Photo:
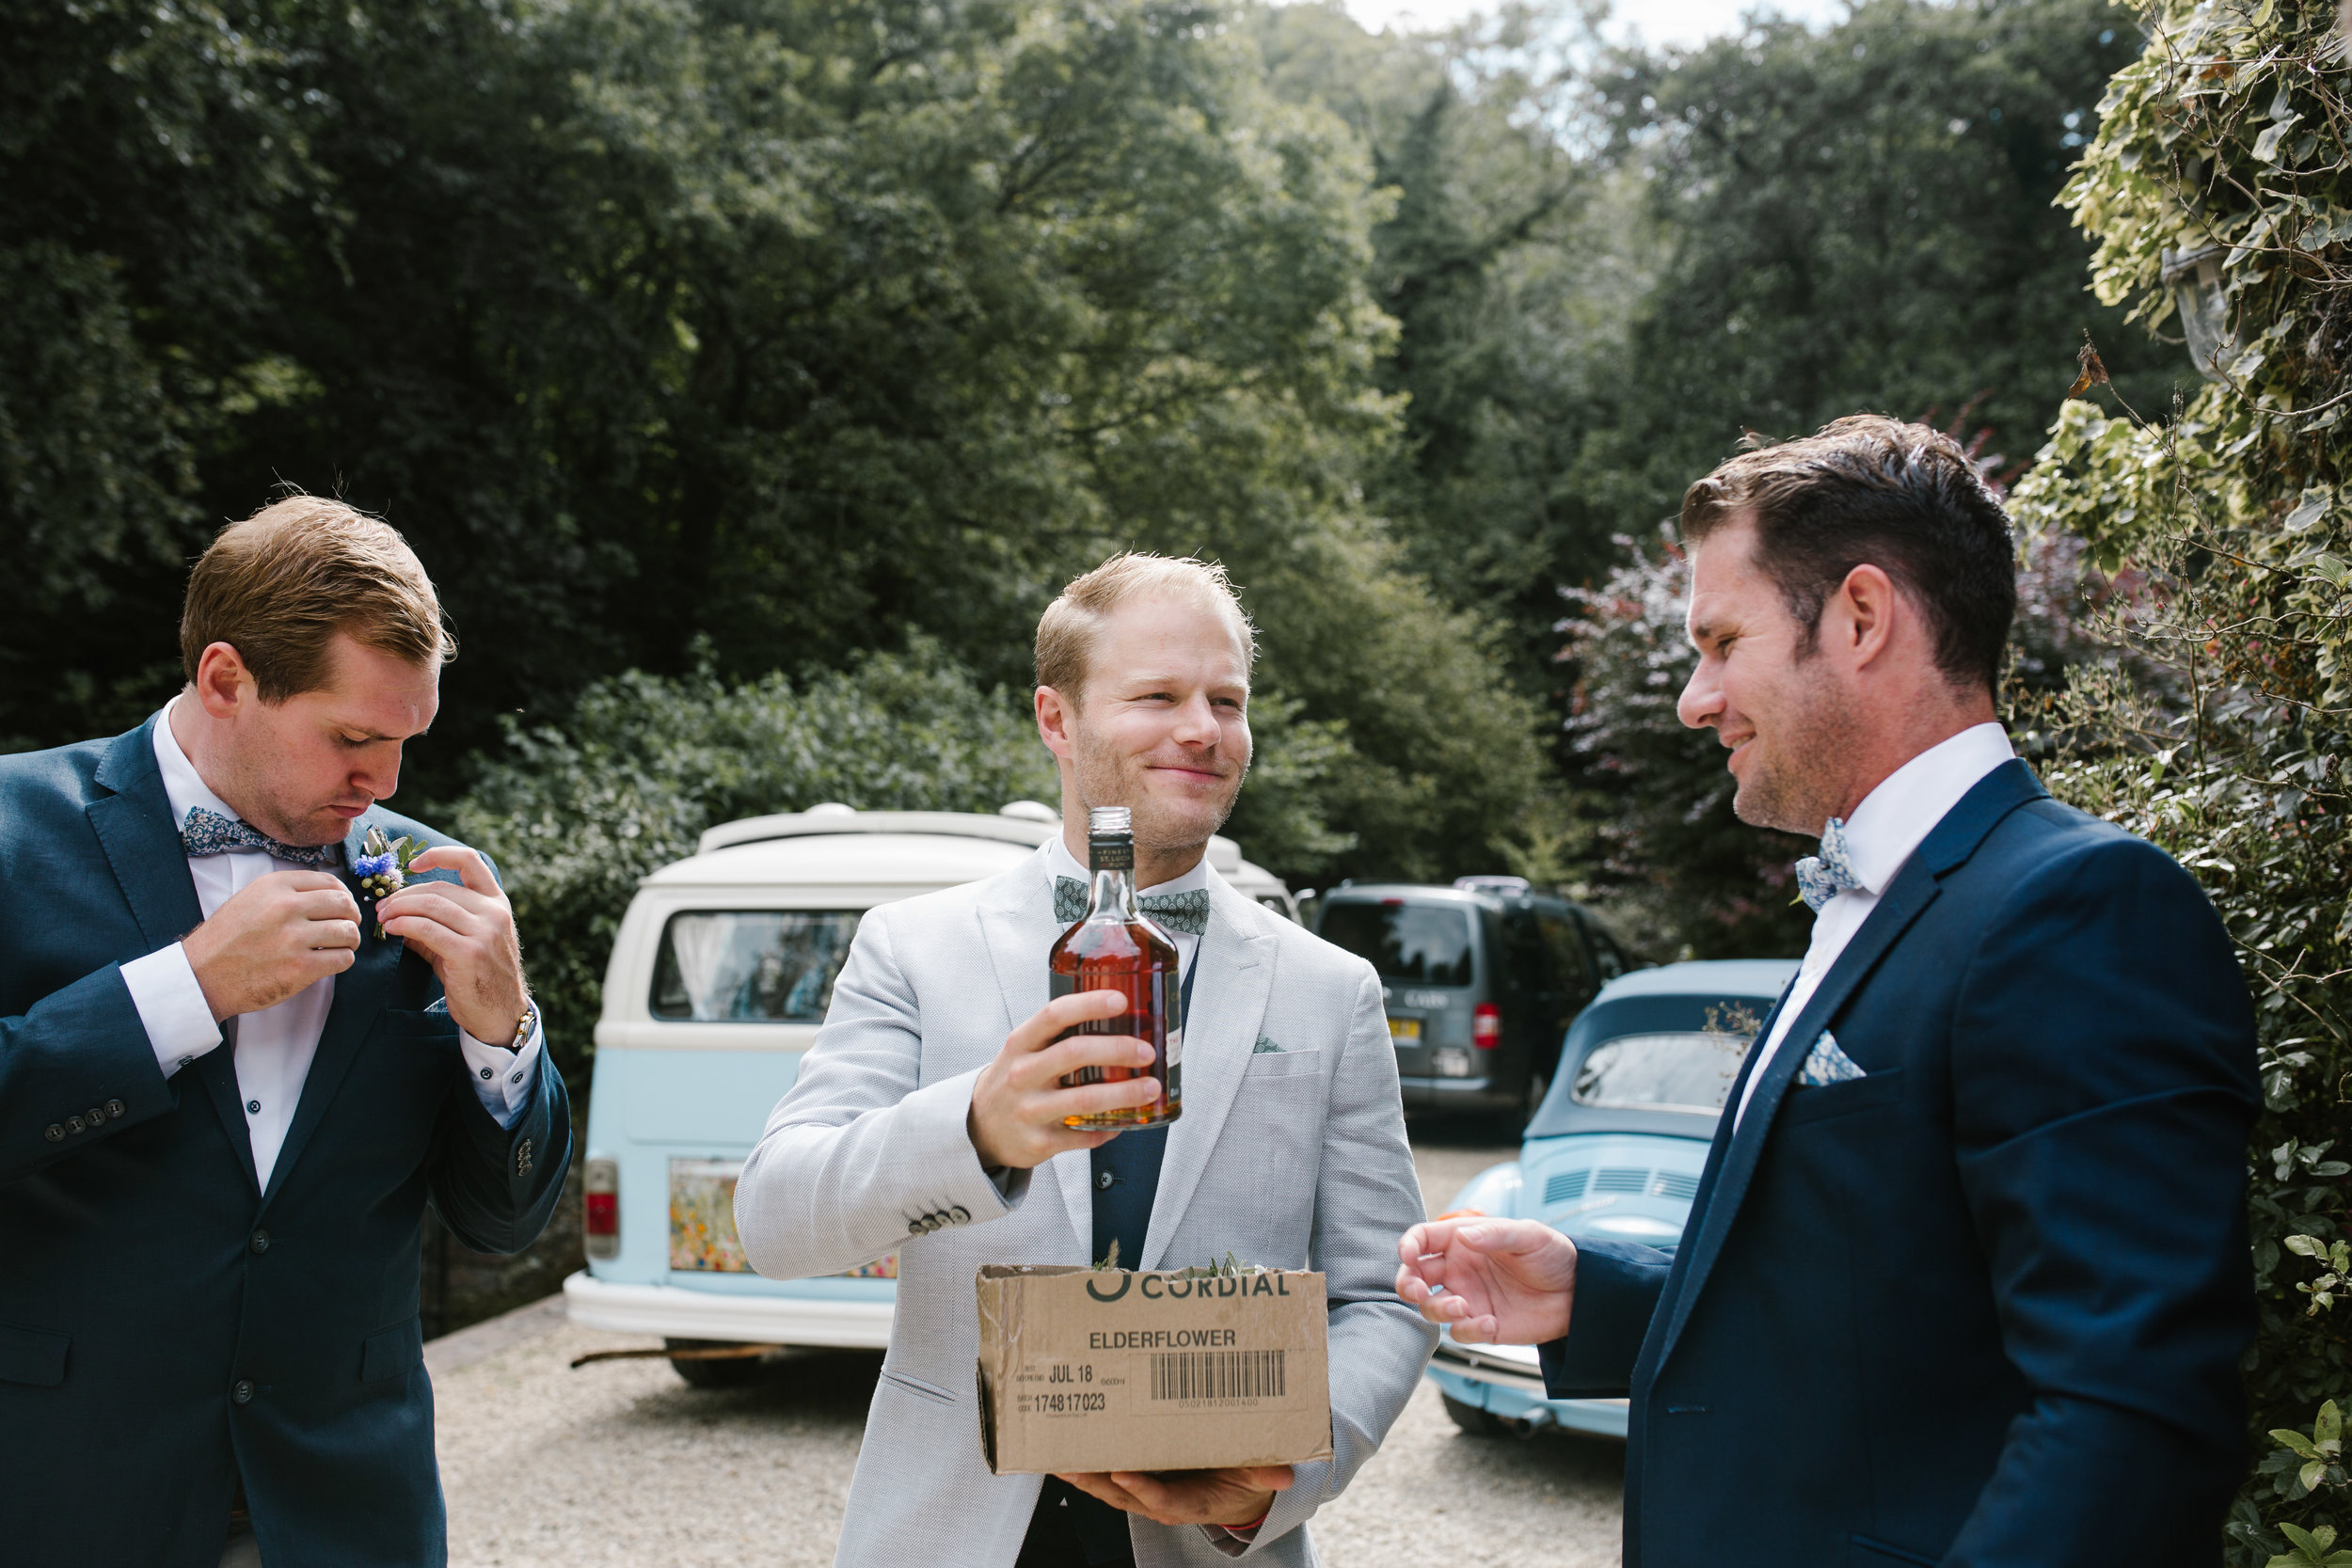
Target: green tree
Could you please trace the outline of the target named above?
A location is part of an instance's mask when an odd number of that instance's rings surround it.
[[[2168,685],[2137,680],[2117,664],[2079,672],[2060,716],[2073,721],[2073,762],[2051,774],[2053,788],[2163,845],[2199,875],[2229,927],[2257,1002],[2264,1106],[2249,1149],[2250,1222],[2262,1321],[2246,1363],[2255,1450],[2270,1450],[2231,1515],[2233,1563],[2328,1563],[2352,1513],[2341,1468],[2337,1409],[2352,1390],[2352,1350],[2333,1304],[2347,1224],[2346,1105],[2352,1105],[2352,474],[2343,436],[2352,372],[2352,133],[2344,24],[2322,0],[2227,0],[2212,6],[2153,2],[2140,13],[2153,43],[2108,88],[2100,131],[2063,198],[2098,245],[2092,278],[2103,299],[2183,334],[2210,379],[2172,410],[2069,401],[2017,499],[2016,512],[2042,531],[2080,533],[2104,559],[2146,572],[2152,592],[2116,608],[2107,629],[2120,644],[2169,673]]]

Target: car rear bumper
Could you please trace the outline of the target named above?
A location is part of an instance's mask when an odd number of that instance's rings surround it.
[[[882,1350],[889,1344],[894,1305],[888,1301],[855,1301],[701,1291],[672,1286],[601,1282],[583,1271],[566,1278],[564,1288],[568,1317],[577,1323],[609,1332],[746,1343],[765,1343]]]
[[[1478,1354],[1476,1347],[1463,1347],[1447,1338],[1443,1340],[1426,1374],[1452,1399],[1486,1410],[1499,1418],[1532,1430],[1548,1426],[1622,1440],[1627,1436],[1630,1405],[1626,1399],[1556,1400],[1548,1397],[1541,1378],[1518,1367]]]

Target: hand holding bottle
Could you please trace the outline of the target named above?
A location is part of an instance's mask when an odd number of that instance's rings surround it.
[[[1147,1076],[1063,1087],[1060,1080],[1085,1067],[1145,1068],[1155,1059],[1152,1046],[1129,1035],[1063,1034],[1080,1024],[1117,1016],[1131,1009],[1131,1000],[1120,991],[1093,990],[1056,998],[1011,1032],[998,1054],[977,1076],[967,1118],[967,1132],[983,1167],[1026,1169],[1072,1148],[1095,1148],[1116,1134],[1116,1131],[1081,1131],[1066,1126],[1066,1120],[1153,1104],[1161,1097],[1158,1080]]]

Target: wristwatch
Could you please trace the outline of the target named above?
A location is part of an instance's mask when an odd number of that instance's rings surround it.
[[[518,1021],[516,1032],[508,1048],[519,1053],[527,1046],[539,1019],[539,1011],[534,1001],[527,997],[524,1009]]]

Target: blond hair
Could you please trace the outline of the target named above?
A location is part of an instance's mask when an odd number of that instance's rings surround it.
[[[1040,618],[1035,643],[1036,682],[1080,703],[1099,626],[1126,602],[1142,597],[1184,598],[1226,619],[1247,667],[1255,663],[1256,634],[1222,564],[1188,558],[1173,559],[1144,552],[1121,552],[1068,583]]]
[[[419,666],[437,664],[454,657],[454,640],[444,624],[437,594],[421,562],[396,530],[340,501],[296,494],[223,529],[190,574],[180,641],[185,675],[194,681],[205,648],[217,641],[232,646],[255,678],[262,701],[274,705],[326,685],[330,641],[341,631],[365,646]]]

